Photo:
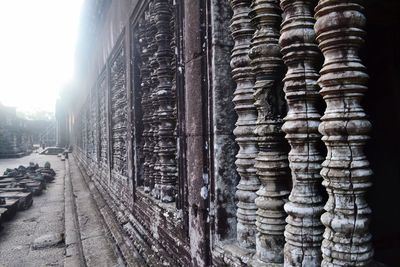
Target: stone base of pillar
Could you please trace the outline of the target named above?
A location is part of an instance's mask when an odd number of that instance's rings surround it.
[[[153,189],[151,193],[154,198],[159,199],[160,199],[161,191],[161,185],[157,184],[156,184]]]
[[[258,266],[282,266],[283,260],[283,247],[285,243],[284,235],[278,235],[262,234],[258,233],[256,236],[256,243],[257,251],[254,257],[262,264],[269,264],[267,265],[255,265]]]
[[[285,257],[285,267],[296,267],[300,266],[315,267],[319,267],[322,265],[320,264],[322,257],[319,248],[318,250],[312,249],[302,249],[301,247],[297,247],[290,245],[286,243],[284,251]]]
[[[160,197],[162,202],[167,203],[174,202],[175,200],[175,186],[167,185],[160,185]]]

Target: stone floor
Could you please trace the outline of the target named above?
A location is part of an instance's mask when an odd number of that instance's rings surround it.
[[[66,164],[58,156],[31,154],[30,156],[14,159],[0,159],[0,174],[8,167],[18,167],[18,165],[28,165],[30,161],[37,163],[41,166],[48,160],[56,173],[55,181],[49,184],[43,194],[34,198],[32,207],[27,210],[18,212],[14,218],[7,222],[3,222],[0,234],[0,267],[45,266],[124,266],[115,254],[112,242],[102,222],[101,216],[94,206],[87,187],[73,162]]]
[[[59,245],[49,247],[35,250],[31,248],[33,242],[39,238],[49,234],[64,234],[64,188],[65,164],[56,156],[48,156],[32,154],[30,156],[14,159],[0,159],[0,173],[2,174],[7,167],[18,167],[18,165],[28,165],[30,161],[37,163],[41,166],[48,160],[51,164],[52,168],[56,171],[56,177],[53,183],[48,184],[47,188],[42,195],[35,197],[33,203],[32,207],[25,211],[18,212],[15,217],[11,220],[2,224],[2,229],[0,233],[0,266],[14,267],[27,266],[63,266],[65,248],[62,241]]]

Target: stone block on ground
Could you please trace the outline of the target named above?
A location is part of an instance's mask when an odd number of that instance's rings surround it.
[[[0,190],[0,197],[2,197],[10,199],[14,199],[18,201],[18,205],[17,203],[18,209],[19,211],[22,210],[28,209],[32,204],[33,202],[32,193],[28,192],[10,191],[4,191]]]
[[[6,220],[10,220],[16,213],[18,209],[18,199],[14,199],[6,198],[6,203],[4,204],[0,204],[0,208],[4,208],[8,210],[2,214],[2,218],[4,216],[5,221]]]
[[[44,235],[37,238],[32,242],[31,247],[34,250],[41,249],[58,246],[64,244],[64,234],[62,233],[50,233],[45,235]]]

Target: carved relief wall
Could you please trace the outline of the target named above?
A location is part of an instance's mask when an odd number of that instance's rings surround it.
[[[373,260],[374,251],[369,227],[372,213],[366,197],[371,184],[372,171],[364,149],[372,128],[361,101],[367,92],[368,75],[359,51],[364,42],[366,19],[362,1],[310,0],[231,0],[223,3],[213,0],[203,2],[191,1],[152,0],[139,1],[123,21],[129,21],[112,40],[102,70],[97,70],[96,85],[78,120],[80,127],[78,145],[81,149],[77,156],[84,172],[88,172],[88,158],[98,158],[102,177],[112,178],[94,183],[112,212],[103,216],[117,220],[118,232],[110,222],[109,228],[125,237],[115,241],[121,246],[130,244],[124,255],[134,251],[150,266],[166,265],[175,266],[325,266],[368,266]],[[113,177],[119,177],[122,182],[113,182]],[[197,22],[199,31],[191,30]]]
[[[189,258],[187,219],[188,221],[187,205],[182,203],[186,197],[185,181],[187,177],[180,177],[178,182],[178,139],[183,137],[177,123],[178,111],[177,107],[178,95],[178,85],[182,86],[182,68],[178,71],[178,57],[183,53],[175,48],[182,41],[177,39],[176,34],[181,31],[181,24],[175,23],[176,4],[168,0],[153,0],[139,5],[137,13],[131,17],[128,46],[124,30],[120,34],[104,67],[105,71],[101,71],[96,82],[96,92],[92,92],[92,99],[97,95],[98,117],[98,124],[88,123],[98,127],[99,159],[101,173],[93,175],[88,158],[79,156],[79,161],[87,175],[92,175],[97,188],[115,213],[113,214],[122,226],[122,230],[137,246],[142,248],[142,254],[147,255],[149,264],[154,266],[161,262],[169,262],[171,266],[188,266]],[[132,184],[127,179],[130,171],[134,180]],[[89,108],[90,116],[95,117],[95,112]],[[131,148],[128,132],[132,131]],[[144,241],[138,236],[149,236]],[[140,228],[132,219],[140,223]],[[128,170],[129,160],[132,167]],[[128,157],[130,148],[132,157]],[[82,132],[88,133],[85,127]],[[127,65],[128,60],[131,64]]]

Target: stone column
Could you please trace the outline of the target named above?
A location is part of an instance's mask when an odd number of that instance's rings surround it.
[[[19,153],[19,149],[17,134],[18,130],[13,130],[12,133],[11,145],[11,149],[12,153],[16,154]]]
[[[141,97],[143,130],[142,134],[143,138],[143,152],[144,156],[143,169],[143,177],[144,191],[148,194],[151,190],[151,185],[150,174],[151,176],[150,164],[152,156],[152,151],[150,146],[152,137],[150,132],[151,128],[151,98],[150,92],[151,86],[150,73],[151,75],[150,63],[151,51],[149,42],[150,38],[149,33],[150,33],[149,28],[149,13],[150,12],[146,11],[143,19],[139,23],[138,29],[139,33],[139,38],[140,68],[140,85],[142,92]]]
[[[367,90],[367,82],[368,76],[358,54],[358,50],[364,41],[366,19],[361,5],[362,1],[354,0],[345,1],[331,0],[320,0],[316,8],[316,20],[315,29],[319,46],[323,53],[325,60],[323,67],[320,72],[319,84],[321,88],[320,92],[327,105],[319,128],[328,151],[326,159],[323,163],[321,174],[324,179],[323,184],[328,192],[329,198],[325,206],[326,211],[320,219],[325,226],[324,239],[322,243],[322,249],[323,257],[322,266],[367,266],[373,257],[373,251],[371,241],[371,235],[368,230],[371,211],[366,201],[366,191],[371,186],[370,177],[372,173],[369,163],[363,150],[366,142],[369,138],[371,126],[361,105],[362,98]]]
[[[251,0],[231,0],[230,2],[233,12],[231,23],[231,28],[232,36],[235,42],[231,58],[232,75],[237,85],[234,96],[235,109],[238,115],[238,118],[234,132],[239,148],[236,162],[237,170],[240,176],[240,180],[237,186],[236,197],[238,201],[237,206],[237,239],[240,246],[246,248],[255,248],[255,242],[256,224],[255,226],[257,208],[255,204],[256,192],[260,188],[260,183],[256,174],[256,170],[254,166],[257,153],[256,137],[254,133],[257,114],[253,99],[254,87],[254,77],[250,63],[250,59],[248,55],[252,36],[254,31],[249,16]]]
[[[284,67],[281,56],[279,44],[281,13],[278,0],[253,0],[250,16],[256,29],[253,37],[249,54],[255,77],[254,93],[255,103],[258,113],[255,132],[259,150],[255,166],[262,186],[257,192],[258,197],[255,201],[257,208],[257,219],[256,254],[257,260],[270,265],[283,263],[284,231],[286,214],[284,210],[284,205],[289,194],[290,175],[287,156],[288,147],[281,129],[285,108],[285,104],[283,100],[282,82]]]
[[[107,91],[106,78],[104,74],[103,74],[100,79],[98,87],[98,93],[99,101],[98,99],[99,107],[99,122],[100,126],[99,129],[100,151],[99,153],[100,157],[100,161],[102,165],[102,168],[106,168],[109,163],[108,156],[108,137],[107,124],[108,126],[107,117],[108,112],[107,107]]]
[[[158,148],[158,169],[160,173],[160,184],[156,184],[156,189],[162,202],[173,202],[175,199],[176,187],[176,140],[174,134],[176,121],[174,109],[175,109],[172,88],[173,73],[171,67],[174,54],[170,45],[172,36],[170,24],[172,13],[171,6],[169,0],[156,0],[154,3],[155,14],[156,12],[155,20],[157,31],[155,38],[158,46],[157,54],[156,55],[158,64],[157,75],[158,80],[157,95],[159,105],[157,113],[160,123],[158,129],[159,139]]]
[[[204,104],[209,100],[204,97],[203,90],[207,90],[204,86],[204,80],[207,76],[207,72],[202,68],[207,60],[205,51],[203,47],[205,39],[204,30],[206,19],[205,1],[184,1],[184,13],[183,24],[185,25],[183,29],[184,47],[185,101],[185,131],[186,151],[185,155],[187,176],[188,192],[187,196],[189,236],[190,248],[191,266],[211,266],[210,243],[209,206],[208,204],[210,200],[208,195],[200,194],[201,190],[205,187],[204,171],[207,164],[206,156],[208,151],[205,149],[207,144],[206,130],[204,122],[206,118],[208,119],[207,109]]]
[[[319,267],[321,263],[321,249],[323,226],[320,221],[320,217],[323,211],[323,201],[320,171],[323,158],[320,152],[320,136],[318,129],[320,122],[320,115],[317,109],[320,99],[317,81],[319,77],[318,68],[320,56],[320,52],[315,40],[313,9],[313,0],[281,0],[281,6],[284,12],[280,43],[284,61],[288,69],[285,79],[285,89],[288,111],[282,130],[286,133],[286,138],[292,147],[289,153],[289,159],[293,183],[293,188],[289,197],[289,201],[284,207],[288,215],[285,231],[286,244],[284,250],[284,266],[299,267],[305,266],[310,267]]]
[[[154,197],[160,197],[159,186],[155,187],[156,184],[160,185],[160,178],[157,162],[159,161],[158,156],[158,145],[159,137],[158,135],[159,119],[157,115],[158,104],[157,95],[157,89],[158,83],[157,72],[158,64],[156,56],[157,48],[157,44],[155,40],[155,36],[157,32],[155,20],[156,15],[154,6],[154,2],[149,2],[149,19],[150,21],[148,30],[149,34],[149,55],[151,55],[149,59],[150,73],[150,101],[151,105],[150,118],[149,122],[151,126],[149,133],[151,137],[150,147],[149,149],[151,152],[151,160],[149,165],[150,183],[151,192]]]
[[[90,135],[91,141],[91,158],[93,161],[97,161],[98,157],[98,140],[97,135],[98,137],[98,131],[97,133],[99,118],[98,120],[97,109],[98,105],[97,98],[97,88],[96,86],[91,89],[90,96],[90,119],[91,133],[90,131],[91,137]]]
[[[172,117],[174,121],[173,138],[173,146],[170,147],[170,151],[173,152],[173,156],[174,164],[173,169],[170,169],[170,173],[173,178],[174,182],[173,193],[174,193],[173,200],[177,201],[176,195],[179,200],[179,188],[182,186],[178,178],[179,163],[178,150],[178,131],[179,123],[178,114],[177,91],[177,80],[176,80],[178,72],[177,65],[177,61],[178,53],[176,43],[177,39],[176,32],[177,28],[176,17],[177,5],[175,0],[169,0],[171,9],[171,13],[170,20],[169,24],[171,37],[170,40],[170,48],[173,54],[171,61],[171,71],[172,75],[171,88],[171,101],[173,110]],[[165,194],[167,196],[171,194]]]
[[[128,109],[126,83],[126,73],[125,50],[123,43],[121,45],[115,53],[114,57],[110,62],[109,76],[110,78],[110,91],[111,113],[111,123],[112,165],[112,169],[117,172],[117,173],[126,177],[128,176],[128,168],[127,159],[128,155],[127,150],[127,142],[128,114],[127,107]]]

